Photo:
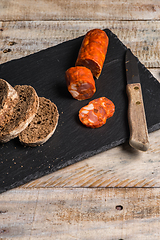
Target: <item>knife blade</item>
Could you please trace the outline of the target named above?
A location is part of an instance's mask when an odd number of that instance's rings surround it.
[[[142,151],[146,151],[149,147],[149,141],[148,132],[145,113],[141,86],[139,73],[138,66],[136,58],[133,54],[130,49],[127,49],[126,53],[125,58],[126,76],[127,82],[126,90],[128,98],[128,121],[130,132],[129,142],[130,146],[134,148]]]

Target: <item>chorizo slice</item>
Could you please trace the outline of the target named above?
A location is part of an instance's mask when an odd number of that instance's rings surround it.
[[[83,100],[91,98],[96,91],[95,82],[93,76],[91,72],[88,68],[81,66],[75,66],[77,67],[72,67],[67,70],[65,74],[66,81],[68,89],[68,90],[75,99],[79,100]]]
[[[113,115],[115,111],[115,106],[113,102],[105,97],[101,97],[101,98],[96,99],[89,102],[89,104],[81,108],[79,112],[79,118],[82,123],[86,126],[92,128],[98,128],[104,125],[105,124],[107,119],[113,116]]]
[[[108,47],[109,41],[109,39],[105,31],[98,29],[92,29],[94,30],[90,30],[85,36],[82,42],[75,65],[78,66],[84,66],[90,69],[93,75],[98,79],[101,73],[105,59]]]

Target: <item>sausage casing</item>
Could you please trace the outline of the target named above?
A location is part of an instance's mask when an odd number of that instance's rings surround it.
[[[77,67],[72,67],[67,70],[65,74],[66,81],[68,89],[68,90],[75,99],[79,100],[83,100],[88,99],[92,97],[96,90],[95,83],[93,76],[91,72],[88,68],[81,66],[75,66]]]
[[[100,97],[102,98],[95,99],[89,102],[89,104],[81,108],[79,112],[79,118],[82,123],[88,127],[93,128],[98,128],[104,125],[105,124],[107,119],[113,116],[113,115],[115,111],[115,106],[113,102],[105,97]]]
[[[75,65],[78,66],[84,66],[90,69],[93,75],[98,79],[101,73],[105,59],[108,47],[109,41],[109,39],[107,35],[103,30],[97,29],[92,29],[94,30],[90,30],[85,36],[82,42]]]

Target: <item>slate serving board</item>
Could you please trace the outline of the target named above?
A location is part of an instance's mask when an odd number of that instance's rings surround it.
[[[54,102],[57,106],[60,114],[59,123],[54,135],[42,146],[34,148],[22,146],[17,138],[5,144],[0,144],[0,193],[8,190],[52,172],[67,166],[128,141],[129,135],[129,131],[127,117],[127,108],[128,102],[126,92],[126,81],[124,60],[126,48],[123,44],[109,29],[105,29],[109,39],[109,45],[107,55],[101,76],[96,82],[97,91],[90,100],[78,101],[72,98],[67,89],[65,79],[65,71],[74,65],[84,36],[66,42],[20,59],[11,61],[4,64],[0,65],[0,77],[6,80],[13,86],[20,84],[30,85],[35,88],[39,96],[43,96]],[[149,132],[153,131],[160,128],[160,84],[144,66],[139,61],[139,68],[145,107],[148,128]],[[79,109],[90,101],[101,96],[105,96],[114,102],[116,109],[114,116],[108,120],[104,126],[98,129],[93,129],[87,128],[81,124],[78,118],[78,113]]]

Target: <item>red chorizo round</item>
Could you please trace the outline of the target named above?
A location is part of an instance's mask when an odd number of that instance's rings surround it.
[[[68,89],[68,90],[75,99],[79,100],[83,100],[91,98],[96,91],[95,82],[93,76],[91,72],[88,68],[81,66],[75,66],[77,67],[72,67],[67,70],[65,74],[66,81]]]
[[[82,123],[88,127],[93,128],[98,128],[104,125],[105,124],[107,119],[113,116],[113,115],[115,111],[115,106],[113,102],[105,97],[101,97],[101,98],[96,99],[89,102],[89,104],[81,108],[79,112],[79,118]]]
[[[109,41],[109,39],[105,31],[98,29],[92,29],[94,30],[90,30],[85,36],[82,42],[82,44],[78,54],[78,57],[76,61],[76,66],[84,66],[90,69],[93,75],[98,79],[101,73],[105,59],[108,47]]]

